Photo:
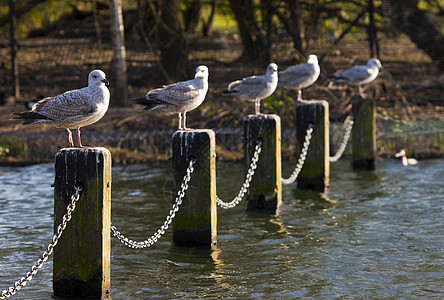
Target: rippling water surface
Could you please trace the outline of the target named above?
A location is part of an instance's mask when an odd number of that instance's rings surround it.
[[[112,236],[111,279],[112,299],[230,298],[234,299],[253,298],[374,298],[444,298],[444,159],[421,160],[417,166],[405,167],[397,160],[380,160],[375,171],[354,171],[345,159],[331,166],[330,190],[325,194],[299,190],[292,186],[284,186],[284,207],[278,216],[245,212],[245,201],[231,211],[218,210],[218,247],[214,251],[173,246],[171,232],[167,232],[161,240],[150,248],[138,250],[126,248]],[[0,167],[0,289],[5,289],[25,274],[41,255],[52,238],[53,227],[53,164],[41,164],[25,167]],[[141,241],[154,233],[163,222],[171,207],[171,163],[113,166],[112,221],[125,235]],[[231,200],[237,193],[243,179],[244,169],[242,164],[222,163],[217,166],[219,196],[226,201]],[[28,285],[19,292],[17,299],[52,299],[52,263],[50,259]],[[290,174],[293,162],[285,165],[284,174]]]

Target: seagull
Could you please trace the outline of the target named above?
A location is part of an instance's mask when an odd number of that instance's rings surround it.
[[[379,68],[383,68],[381,63],[377,58],[372,58],[368,60],[367,65],[354,66],[342,72],[336,74],[331,77],[335,80],[345,81],[358,86],[359,95],[365,100],[366,96],[362,90],[362,85],[370,83],[375,80],[379,72]]]
[[[144,98],[136,98],[131,100],[145,106],[144,110],[150,111],[155,109],[166,112],[173,113],[178,113],[179,121],[178,130],[193,130],[186,127],[186,113],[198,107],[205,99],[208,89],[208,83],[209,71],[207,66],[201,65],[196,68],[196,73],[194,79],[178,82],[155,89],[149,91]]]
[[[395,154],[395,157],[402,157],[402,164],[405,166],[411,165],[415,165],[419,162],[416,159],[412,158],[408,158],[406,157],[406,153],[404,149],[401,149],[401,151]]]
[[[109,83],[104,72],[100,70],[94,70],[89,73],[88,80],[88,86],[80,89],[69,91],[54,97],[46,97],[35,104],[30,111],[17,113],[17,112],[12,113],[12,119],[22,120],[24,125],[31,124],[50,124],[60,128],[66,128],[68,132],[68,138],[71,147],[75,147],[70,128],[76,128],[79,147],[84,148],[81,142],[80,132],[80,128],[86,126],[93,124],[102,118],[108,110],[110,95],[108,88],[106,87]]]
[[[226,94],[232,94],[241,99],[242,100],[253,100],[255,103],[255,114],[258,115],[260,114],[260,100],[265,98],[271,95],[275,90],[277,86],[278,80],[278,66],[274,63],[270,63],[267,67],[267,71],[265,75],[257,76],[253,76],[232,82],[228,85],[228,89],[223,92]]]
[[[298,90],[297,101],[303,102],[301,89],[308,87],[314,83],[318,78],[320,74],[320,69],[316,55],[312,54],[308,56],[306,64],[292,66],[279,73],[278,87],[291,90],[293,89]]]
[[[30,110],[31,110],[34,105],[41,100],[45,98],[43,95],[39,95],[35,100],[32,100],[25,103],[25,107]]]

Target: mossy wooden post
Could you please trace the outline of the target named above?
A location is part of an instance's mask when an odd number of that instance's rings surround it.
[[[191,179],[189,183],[182,203],[172,222],[173,228],[173,242],[177,245],[212,247],[217,243],[217,209],[216,202],[215,139],[215,133],[211,130],[195,130],[193,131],[177,131],[172,135],[173,151],[173,167],[174,177],[173,200],[175,200],[178,192],[191,159],[195,159],[194,171],[191,175]]]
[[[245,159],[246,167],[246,172],[249,169],[258,139],[262,139],[261,151],[258,163],[247,194],[247,210],[267,210],[275,213],[282,204],[281,164],[281,126],[280,117],[276,115],[250,115],[244,118]]]
[[[377,153],[376,146],[376,121],[375,114],[376,116],[375,101],[370,98],[363,99],[357,96],[352,99],[352,110],[354,118],[354,124],[352,130],[352,163],[354,168],[363,169],[375,169],[376,153]]]
[[[65,296],[81,298],[105,298],[110,292],[110,226],[111,196],[111,153],[105,148],[99,147],[95,148],[65,148],[56,153],[55,160],[54,205],[54,226],[55,232],[67,211],[67,207],[71,202],[71,196],[75,191],[74,187],[79,184],[83,189],[72,216],[58,243],[54,249],[53,270],[53,287],[55,296]]]
[[[328,188],[329,184],[330,167],[329,154],[329,106],[327,101],[323,100],[310,100],[312,101],[298,103],[296,109],[297,153],[300,154],[304,143],[306,134],[310,123],[314,126],[311,140],[304,165],[299,174],[297,180],[297,184],[298,188],[308,189],[312,189],[323,192]]]

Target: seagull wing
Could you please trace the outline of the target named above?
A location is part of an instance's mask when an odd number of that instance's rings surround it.
[[[262,87],[266,86],[267,82],[264,76],[250,76],[252,77],[244,78],[245,79],[235,81],[229,84],[228,89],[230,90],[234,89],[235,90],[239,90],[240,92],[250,90],[254,90],[258,88],[258,87]]]
[[[335,75],[336,80],[337,79],[344,79],[353,82],[359,82],[364,80],[371,76],[374,72],[375,71],[366,66],[355,66],[353,67],[348,69]]]
[[[313,67],[308,65],[309,64],[305,64],[301,65],[298,65],[292,66],[279,73],[279,84],[288,85],[298,85],[302,83],[311,77],[314,73],[314,69]]]
[[[42,115],[49,119],[56,121],[60,121],[72,117],[81,116],[85,116],[95,111],[95,107],[90,104],[92,97],[93,96],[84,89],[69,91],[54,97],[48,97],[43,99],[33,106],[32,112]]]
[[[151,90],[147,95],[149,99],[158,102],[160,106],[161,104],[171,105],[182,105],[193,100],[200,95],[200,90],[198,89],[193,79],[188,81],[178,82],[165,86],[162,88]]]

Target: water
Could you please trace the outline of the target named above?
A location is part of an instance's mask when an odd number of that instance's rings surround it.
[[[346,160],[332,165],[329,193],[325,194],[298,190],[293,187],[284,187],[284,206],[279,216],[245,212],[245,203],[229,211],[218,209],[218,247],[214,251],[173,246],[170,231],[156,244],[150,248],[138,250],[126,248],[112,236],[111,294],[113,299],[186,299],[303,298],[322,299],[345,298],[373,299],[388,298],[444,298],[444,182],[444,159],[420,160],[418,166],[404,167],[398,160],[380,160],[374,172],[352,170]],[[41,164],[25,167],[0,167],[0,289],[5,289],[25,274],[41,255],[53,234],[53,200],[52,196],[53,164]],[[171,206],[171,164],[167,162],[145,165],[113,166],[112,221],[124,234],[134,239],[143,240],[156,231],[163,222]],[[237,193],[243,179],[244,167],[240,164],[224,163],[218,165],[219,196],[226,201],[231,200]],[[19,292],[17,299],[52,299],[52,263],[50,259],[28,285]],[[293,163],[285,164],[284,174],[290,174]]]

